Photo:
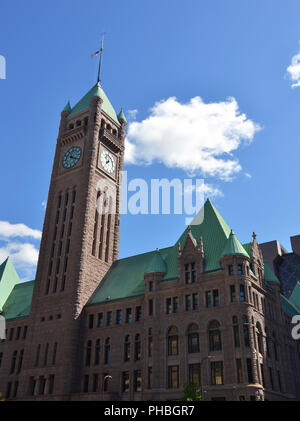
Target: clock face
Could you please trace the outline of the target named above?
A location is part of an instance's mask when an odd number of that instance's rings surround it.
[[[73,167],[77,164],[80,159],[82,152],[81,148],[78,146],[74,146],[66,152],[64,156],[62,161],[63,167],[68,169]]]
[[[115,159],[113,155],[109,152],[106,150],[102,150],[100,158],[102,166],[106,172],[107,171],[110,175],[111,174],[115,171]]]

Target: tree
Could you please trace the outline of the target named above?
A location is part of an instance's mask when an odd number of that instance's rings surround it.
[[[202,399],[201,393],[199,387],[197,383],[191,382],[189,383],[185,383],[184,388],[184,396],[183,401],[201,401]]]

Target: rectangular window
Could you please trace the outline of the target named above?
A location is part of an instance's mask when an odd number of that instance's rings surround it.
[[[236,298],[235,285],[230,285],[230,301],[232,302],[236,302]]]
[[[152,389],[153,385],[153,372],[152,367],[148,367],[148,389]]]
[[[230,276],[234,275],[234,272],[233,267],[234,266],[230,265],[228,267],[228,273]]]
[[[98,313],[98,316],[97,327],[100,328],[103,326],[103,313]]]
[[[152,316],[153,314],[153,299],[150,299],[148,303],[148,312],[149,316]]]
[[[237,274],[239,275],[243,275],[244,271],[243,273],[243,265],[239,264],[238,266],[237,264]]]
[[[36,381],[34,378],[35,377],[30,377],[29,382],[29,388],[28,392],[30,396],[33,396],[35,391]]]
[[[193,309],[193,310],[197,310],[199,307],[199,298],[197,293],[195,293],[192,295]]]
[[[122,310],[117,310],[116,315],[116,324],[119,325],[122,323]]]
[[[98,390],[99,382],[99,378],[98,374],[94,374],[93,377],[93,387],[92,391],[95,392],[99,391]]]
[[[185,298],[185,309],[186,311],[190,311],[192,306],[192,304],[191,295],[186,295]]]
[[[3,352],[0,352],[0,368],[1,368],[3,357]]]
[[[11,328],[10,330],[9,341],[11,341],[13,339],[14,329],[15,328]]]
[[[8,382],[7,385],[6,394],[6,398],[10,398],[12,386],[12,382]]]
[[[254,382],[253,369],[252,364],[252,360],[249,358],[248,357],[246,361],[247,367],[248,379],[248,383],[251,384],[255,383]]]
[[[168,388],[178,388],[179,386],[179,366],[177,365],[175,366],[169,366],[168,369]]]
[[[83,391],[84,393],[88,393],[89,389],[89,375],[85,375],[84,378]]]
[[[212,298],[211,291],[206,291],[205,293],[206,307],[209,308],[212,306]]]
[[[153,289],[153,281],[150,281],[149,284],[149,290],[150,292],[153,291],[154,287]]]
[[[201,384],[201,367],[199,363],[195,363],[197,364],[190,364],[189,367],[189,382],[192,383],[196,383],[199,387]]]
[[[137,306],[136,308],[135,317],[135,321],[137,322],[141,321],[142,317],[142,308],[141,306]]]
[[[178,302],[178,297],[173,297],[173,313],[177,313],[178,311],[178,304],[179,300]]]
[[[25,340],[26,339],[28,327],[26,326],[24,326],[23,335],[23,340]]]
[[[112,326],[112,311],[108,311],[110,312],[107,312],[107,326]]]
[[[19,340],[20,339],[21,327],[18,327],[17,329],[16,336],[16,340]]]
[[[240,285],[240,302],[245,302],[245,289],[244,285]]]
[[[126,323],[131,323],[132,319],[132,310],[131,308],[127,308],[126,311]]]
[[[260,368],[261,374],[262,384],[264,388],[265,386],[265,379],[264,372],[264,368],[263,364],[260,364]]]
[[[49,378],[49,383],[48,394],[53,394],[54,386],[54,375],[50,375]]]
[[[149,327],[148,343],[148,356],[151,357],[152,357],[153,353],[153,342],[152,329],[150,328]]]
[[[222,385],[223,383],[223,362],[221,361],[217,362],[211,362],[211,384],[214,385]]]
[[[172,310],[172,302],[171,298],[167,298],[166,301],[166,314],[171,314]]]
[[[95,315],[91,314],[89,316],[89,329],[92,329],[93,328],[94,320],[94,316]]]
[[[122,373],[122,392],[125,393],[129,392],[130,382],[129,372],[127,371]]]
[[[282,389],[281,376],[279,371],[277,371],[278,383],[280,393],[281,391],[282,393]]]
[[[141,392],[142,390],[142,383],[141,370],[135,370],[134,373],[134,391],[137,392]]]
[[[243,383],[244,380],[243,379],[242,361],[241,359],[236,359],[237,378],[237,383]]]
[[[235,347],[238,348],[240,347],[240,342],[239,331],[239,327],[240,326],[237,325],[233,326],[234,343]]]
[[[216,288],[214,291],[213,289],[213,305],[214,307],[219,306],[219,292]]]

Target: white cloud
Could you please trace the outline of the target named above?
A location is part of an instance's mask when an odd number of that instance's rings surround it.
[[[37,264],[38,256],[39,251],[35,247],[33,244],[28,243],[9,242],[0,248],[0,260],[2,263],[9,255],[15,265],[23,267],[24,266],[34,266]]]
[[[293,82],[291,86],[292,88],[300,86],[300,50],[297,54],[292,57],[291,62],[287,69],[287,74],[290,80]]]
[[[245,172],[245,176],[248,178],[252,178],[252,175],[249,173]]]
[[[6,221],[0,221],[0,236],[3,237],[7,238],[14,237],[31,237],[35,239],[40,239],[42,234],[41,231],[29,228],[24,224],[12,224]]]
[[[223,193],[216,187],[210,184],[206,184],[204,183],[202,184],[196,188],[196,186],[194,185],[190,185],[185,188],[184,193],[188,194],[192,194],[195,190],[200,193],[204,193],[202,194],[206,197],[210,197],[223,196]]]
[[[247,118],[245,114],[240,113],[237,102],[234,98],[230,98],[223,102],[215,103],[204,103],[200,97],[194,97],[187,103],[180,103],[174,96],[156,103],[151,109],[149,117],[140,122],[129,122],[125,158],[127,163],[138,164],[150,164],[156,161],[162,163],[168,167],[179,168],[191,174],[201,173],[205,176],[213,176],[223,180],[229,180],[242,169],[238,161],[233,155],[233,151],[237,150],[241,144],[247,144],[251,143],[256,132],[260,130],[260,126]]]
[[[136,109],[132,109],[134,110],[128,110],[128,113],[129,119],[134,120],[136,119],[136,114],[137,116],[138,110]]]
[[[42,200],[41,205],[43,208],[44,209],[46,209],[47,203],[47,201],[43,201]]]

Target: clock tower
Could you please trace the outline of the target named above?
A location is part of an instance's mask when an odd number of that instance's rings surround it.
[[[26,362],[26,378],[35,379],[40,376],[40,366],[46,361],[45,368],[52,348],[55,347],[57,365],[51,368],[51,375],[55,376],[55,395],[65,396],[77,390],[76,382],[77,356],[80,345],[80,317],[83,308],[109,268],[118,257],[121,189],[121,172],[123,168],[123,161],[126,120],[122,110],[118,115],[98,82],[72,109],[69,102],[62,111],[48,198],[30,315],[32,326],[30,338],[32,351]]]

